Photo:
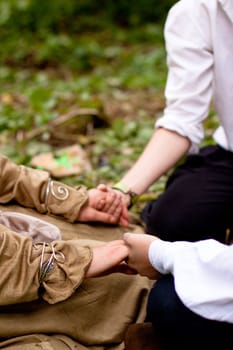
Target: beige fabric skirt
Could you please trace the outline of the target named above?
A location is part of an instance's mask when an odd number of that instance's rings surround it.
[[[40,300],[28,303],[6,306],[0,306],[0,349],[17,350],[35,350],[39,349],[48,350],[87,350],[124,350],[124,334],[129,324],[144,321],[148,294],[153,282],[144,277],[138,276],[130,276],[117,273],[104,277],[85,280],[72,297],[65,301],[52,305]],[[7,211],[14,211],[31,215],[55,225],[60,229],[63,240],[76,239],[80,240],[80,244],[88,244],[92,246],[101,242],[122,238],[122,235],[126,230],[118,226],[111,226],[99,224],[93,224],[69,223],[58,217],[53,217],[41,214],[32,210],[13,205],[0,206],[0,210]],[[143,228],[137,223],[132,223],[127,231],[143,233]]]

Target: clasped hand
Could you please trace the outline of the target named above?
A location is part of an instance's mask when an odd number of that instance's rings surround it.
[[[92,189],[88,190],[88,200],[85,204],[80,210],[77,220],[83,222],[101,222],[111,224],[116,224],[120,223],[123,226],[128,227],[128,211],[126,206],[122,199],[119,195],[113,191],[102,190],[97,188]]]
[[[86,274],[86,278],[102,276],[112,273],[118,272],[128,274],[139,274],[143,276],[146,276],[151,279],[158,279],[161,275],[150,263],[148,256],[148,250],[151,242],[159,238],[145,234],[141,234],[125,233],[123,240],[117,240],[103,244],[94,248],[93,249],[93,257]]]

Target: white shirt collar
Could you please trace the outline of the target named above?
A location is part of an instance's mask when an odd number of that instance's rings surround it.
[[[233,4],[232,0],[218,0],[224,10],[228,16],[231,20],[233,23]]]

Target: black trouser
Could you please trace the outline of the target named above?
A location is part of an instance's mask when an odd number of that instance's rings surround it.
[[[165,191],[157,200],[148,203],[142,213],[142,218],[146,225],[147,229],[147,233],[156,235],[165,240],[172,241],[182,240],[195,241],[203,239],[214,238],[224,243],[227,229],[233,230],[233,153],[225,150],[218,146],[209,146],[202,149],[199,154],[188,156],[185,162],[175,170],[173,174],[169,177]]]
[[[160,339],[162,350],[169,350],[176,349],[183,350],[223,350],[232,348],[233,334],[233,324],[223,322],[219,322],[206,319],[194,313],[184,306],[175,291],[173,277],[170,275],[166,275],[156,282],[150,293],[147,308],[147,322],[152,322],[155,328],[156,337]]]

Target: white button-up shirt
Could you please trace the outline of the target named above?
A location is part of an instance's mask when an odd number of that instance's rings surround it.
[[[219,120],[219,126],[213,135],[216,142],[226,149],[233,151],[233,0],[181,0],[176,3],[169,12],[165,27],[165,34],[167,54],[168,76],[165,92],[167,103],[163,116],[156,121],[156,126],[169,129],[189,138],[193,144],[189,152],[197,152],[204,135],[203,121],[208,117],[211,100],[213,100]],[[162,273],[170,273],[174,274],[176,292],[187,307],[196,313],[206,318],[233,323],[233,246],[227,246],[212,240],[201,241],[196,243],[182,242],[173,243],[156,240],[151,245],[149,251],[149,258],[152,265]]]
[[[174,277],[176,291],[183,303],[194,312],[208,319],[228,322],[233,324],[233,245],[228,246],[211,239],[197,242],[167,242],[159,240],[155,240],[150,246],[149,251],[149,259],[151,263],[157,270],[163,274],[171,273]]]
[[[198,151],[200,143],[204,137],[203,121],[208,117],[211,100],[213,100],[220,123],[213,136],[216,142],[224,148],[233,151],[233,0],[180,0],[169,11],[165,27],[165,36],[167,53],[168,75],[165,92],[167,104],[163,116],[156,121],[156,126],[169,129],[189,138],[192,143],[190,153]]]

